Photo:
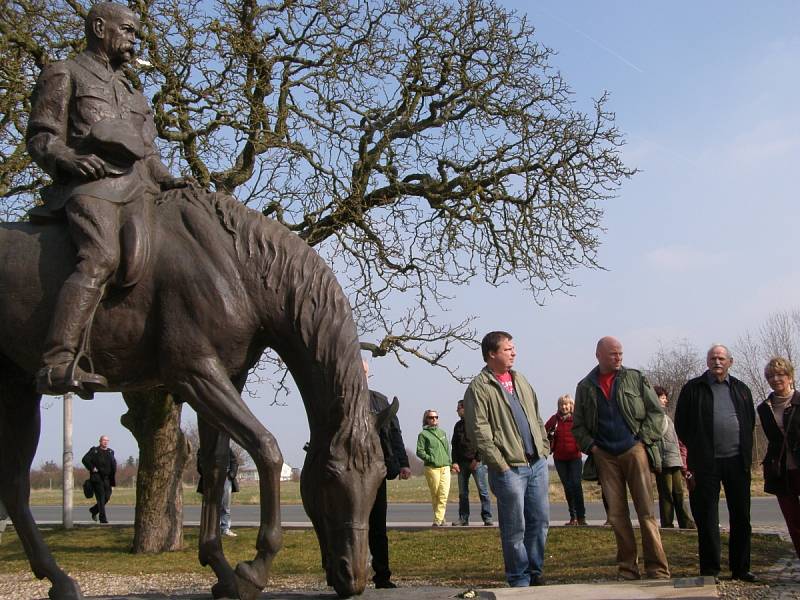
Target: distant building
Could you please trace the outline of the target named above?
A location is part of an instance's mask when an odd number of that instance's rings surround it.
[[[259,477],[257,469],[253,467],[247,467],[245,468],[240,468],[238,473],[239,475],[239,480],[243,482],[250,481],[259,481]],[[293,471],[300,471],[292,467],[286,463],[283,463],[281,470],[280,481],[290,481],[292,478]]]

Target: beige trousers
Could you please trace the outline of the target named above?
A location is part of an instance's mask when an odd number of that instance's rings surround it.
[[[621,577],[627,579],[636,579],[640,578],[636,541],[628,507],[627,491],[629,488],[634,506],[638,516],[642,540],[645,573],[648,578],[669,578],[669,570],[653,508],[654,501],[651,474],[645,448],[640,442],[621,455],[615,456],[595,446],[593,454],[603,492],[608,502],[608,519],[616,536],[618,569]]]

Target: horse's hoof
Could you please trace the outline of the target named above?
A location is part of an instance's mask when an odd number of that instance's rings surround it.
[[[264,586],[258,584],[257,576],[249,562],[240,562],[237,566],[235,572],[236,580],[236,584],[239,600],[256,600],[260,594]]]
[[[84,600],[80,587],[77,582],[70,578],[69,577],[66,581],[55,584],[51,587],[48,593],[48,597],[52,600]]]
[[[235,583],[226,583],[218,582],[211,587],[212,598],[216,600],[237,600],[239,597]]]

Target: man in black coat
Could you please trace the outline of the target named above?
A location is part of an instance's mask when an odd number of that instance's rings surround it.
[[[369,517],[369,545],[374,573],[373,581],[376,588],[393,588],[398,587],[391,580],[391,571],[389,567],[388,541],[386,525],[387,513],[387,490],[386,479],[409,479],[411,472],[398,419],[396,414],[379,430],[379,434],[387,473],[378,490],[375,501]],[[370,389],[371,414],[378,414],[389,407],[387,396]],[[362,360],[365,376],[369,377],[369,364]]]
[[[755,411],[751,391],[745,384],[728,373],[733,361],[730,351],[724,345],[714,344],[707,353],[708,371],[684,384],[677,402],[674,422],[678,436],[687,448],[688,468],[692,475],[690,486],[690,505],[697,525],[700,575],[717,577],[720,571],[719,497],[720,485],[724,486],[730,519],[729,564],[733,579],[751,582],[756,578],[750,571],[750,483]]]
[[[115,476],[117,467],[114,452],[109,446],[109,438],[104,435],[99,438],[99,446],[91,447],[82,459],[82,463],[89,472],[91,484],[97,502],[89,509],[93,520],[97,521],[99,516],[100,523],[108,523],[105,507],[112,495],[112,488],[116,486]]]

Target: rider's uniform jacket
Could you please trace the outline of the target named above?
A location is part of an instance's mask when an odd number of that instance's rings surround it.
[[[53,178],[53,184],[43,191],[42,195],[50,211],[59,210],[72,195],[82,194],[118,203],[125,203],[141,195],[145,191],[158,192],[158,182],[170,179],[171,175],[161,161],[154,144],[156,130],[151,109],[144,95],[125,78],[122,69],[114,70],[101,57],[90,51],[85,51],[74,58],[49,64],[42,70],[31,100],[31,111],[27,133],[27,148],[34,161]],[[78,180],[59,169],[56,158],[71,150],[78,154],[92,153],[104,160],[107,176],[95,181]]]

